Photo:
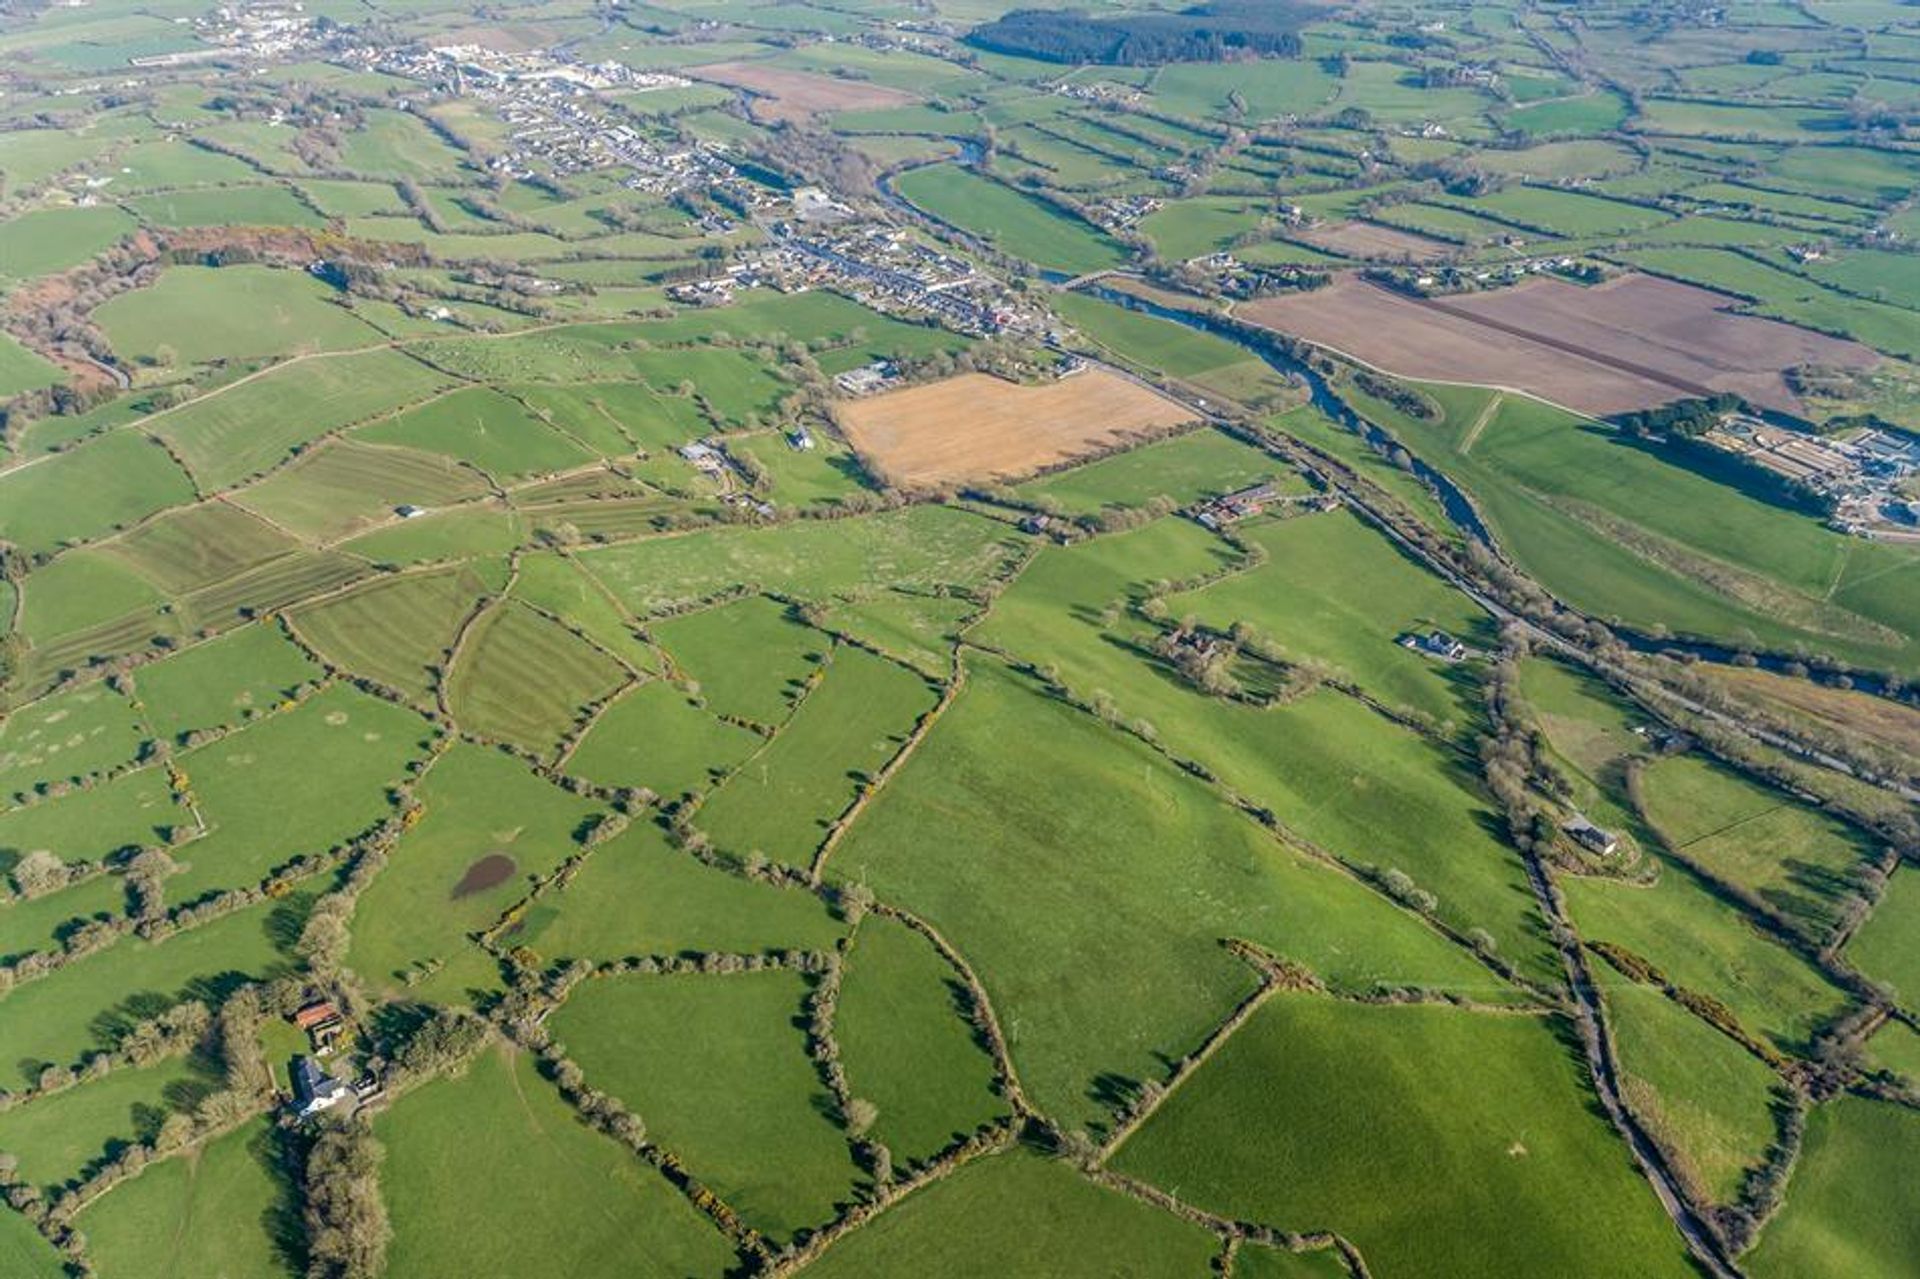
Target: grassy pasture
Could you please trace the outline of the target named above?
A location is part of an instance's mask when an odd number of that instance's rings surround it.
[[[88,441],[70,450],[0,474],[0,536],[30,552],[51,551],[63,542],[89,539],[129,525],[162,508],[187,501],[193,496],[192,482],[161,448],[134,432],[116,432]]]
[[[54,386],[66,380],[66,375],[61,369],[25,347],[9,335],[0,335],[0,396],[10,397],[23,392]]]
[[[1599,133],[1616,127],[1625,121],[1629,113],[1627,102],[1608,90],[1583,95],[1532,104],[1507,112],[1504,122],[1508,127],[1535,137]]]
[[[237,575],[295,549],[294,539],[245,511],[224,502],[214,501],[163,514],[108,544],[107,552],[127,562],[168,596],[184,595]]]
[[[923,677],[906,668],[851,646],[838,646],[824,668],[824,678],[776,736],[705,800],[697,821],[719,847],[742,855],[758,850],[774,860],[806,866],[831,825],[904,744],[915,722],[935,705],[936,693]]]
[[[896,183],[902,195],[937,218],[993,242],[1000,250],[1043,267],[1075,275],[1115,267],[1125,261],[1121,246],[1102,232],[1045,203],[971,171],[956,167],[932,166],[910,171]]]
[[[187,595],[177,611],[187,626],[222,628],[234,626],[252,617],[272,613],[300,601],[329,593],[367,574],[368,568],[364,561],[331,552],[302,550],[277,558],[244,573]]]
[[[347,594],[293,612],[289,617],[296,632],[320,654],[347,670],[382,683],[420,702],[428,702],[444,677],[447,656],[463,624],[488,594],[486,585],[469,570],[456,568],[383,577]]]
[[[455,392],[380,423],[356,431],[353,438],[366,443],[404,447],[466,463],[500,483],[580,466],[592,460],[593,454],[531,414],[518,402],[491,388],[468,388]]]
[[[1907,1272],[1920,1249],[1920,1202],[1910,1170],[1920,1154],[1920,1117],[1907,1108],[1845,1095],[1841,1099],[1816,1109],[1809,1119],[1806,1138],[1782,1211],[1771,1221],[1745,1262],[1752,1274],[1766,1278],[1816,1274],[1893,1277]]]
[[[566,772],[603,784],[646,787],[669,799],[691,791],[708,789],[717,777],[737,766],[763,744],[763,738],[749,729],[723,720],[669,680],[653,680],[626,691],[598,717],[566,762]]]
[[[1665,865],[1654,887],[1642,887],[1613,880],[1574,877],[1563,882],[1570,915],[1585,940],[1612,942],[1648,959],[1678,986],[1713,996],[1731,1008],[1748,1030],[1791,1052],[1804,1046],[1818,1026],[1846,1005],[1846,997],[1800,957],[1764,936],[1677,868]],[[1605,989],[1628,982],[1597,958],[1593,964],[1596,981]]]
[[[119,559],[103,551],[83,548],[68,552],[32,572],[20,585],[19,632],[33,644],[44,648],[59,638],[123,617],[145,616],[141,624],[156,633],[171,629],[157,611],[164,600],[152,582]]]
[[[633,623],[603,590],[570,557],[555,554],[523,556],[513,583],[513,597],[562,617],[636,669],[651,671],[661,666],[659,652],[639,637]]]
[[[504,577],[503,563],[508,553],[524,543],[527,531],[525,518],[499,504],[490,502],[468,505],[386,525],[355,538],[343,548],[377,563],[403,566],[459,560],[472,562],[477,571],[486,571]]]
[[[246,265],[218,268],[179,266],[164,270],[152,286],[113,297],[95,311],[95,319],[121,356],[198,363],[211,360],[245,360],[303,352],[373,345],[379,335],[349,311],[332,303],[332,290],[304,272]]]
[[[1498,829],[1486,801],[1452,754],[1348,697],[1325,691],[1270,710],[1226,703],[1194,693],[1149,653],[1155,630],[1122,614],[1110,627],[1101,619],[1110,603],[1140,598],[1147,583],[1160,578],[1177,581],[1219,568],[1230,558],[1226,545],[1189,521],[1164,520],[1129,533],[1040,554],[969,637],[1058,670],[1060,681],[1083,697],[1111,694],[1123,718],[1147,720],[1177,757],[1199,760],[1237,792],[1270,811],[1290,830],[1361,865],[1401,869],[1438,898],[1441,914],[1463,930],[1483,926],[1510,960],[1547,980],[1557,980],[1558,965],[1546,944],[1517,856],[1492,833]]]
[[[199,1147],[150,1166],[138,1176],[89,1204],[77,1222],[88,1238],[90,1254],[104,1273],[135,1279],[170,1279],[174,1276],[216,1276],[220,1279],[288,1279],[301,1273],[294,1252],[299,1222],[274,1129],[260,1118]]]
[[[642,821],[598,848],[567,884],[537,901],[503,940],[553,961],[582,958],[599,963],[632,955],[669,955],[709,951],[749,953],[792,948],[829,949],[845,930],[815,895],[779,888],[717,870],[669,846],[661,829]]]
[[[127,850],[164,844],[168,828],[193,829],[191,814],[173,804],[166,777],[160,769],[148,767],[130,772],[91,788],[0,813],[0,865],[9,865],[29,851],[45,849],[68,863],[98,861]]]
[[[698,683],[700,696],[717,716],[773,726],[786,720],[813,673],[826,656],[828,638],[794,619],[785,605],[762,597],[750,598],[670,619],[652,626],[654,638],[674,660],[675,668]]]
[[[975,584],[1004,562],[1019,543],[1011,531],[999,523],[947,507],[915,506],[902,511],[853,520],[803,522],[778,529],[718,529],[580,552],[579,562],[637,614],[645,615],[672,604],[702,599],[729,587],[748,585],[818,601],[857,588]]]
[[[0,795],[27,792],[43,782],[78,778],[134,760],[145,737],[135,710],[126,699],[97,681],[43,699],[14,710],[0,725]]]
[[[844,1135],[823,1110],[822,1084],[808,1057],[804,1032],[795,1025],[809,986],[792,972],[773,970],[729,976],[618,976],[595,979],[577,988],[549,1022],[589,1081],[646,1118],[652,1140],[675,1152],[695,1175],[753,1225],[778,1241],[834,1215],[835,1204],[851,1193],[857,1174]]]
[[[226,636],[190,648],[169,659],[141,668],[136,685],[150,724],[160,737],[176,738],[192,730],[225,727],[267,711],[288,692],[322,674],[318,668],[271,624],[244,627]]]
[[[24,1215],[9,1211],[0,1214],[0,1269],[20,1279],[58,1279],[67,1273],[60,1255]]]
[[[576,635],[515,600],[495,604],[470,627],[447,683],[447,702],[457,719],[470,730],[546,754],[572,727],[584,707],[609,695],[630,676],[615,660]]]
[[[1007,1112],[993,1089],[992,1061],[980,1047],[959,1003],[965,992],[954,970],[924,937],[892,919],[870,915],[860,925],[843,980],[835,1016],[835,1031],[852,1094],[877,1106],[872,1137],[886,1144],[899,1166],[924,1160]]]
[[[1572,800],[1586,816],[1610,830],[1631,832],[1638,838],[1643,824],[1628,792],[1628,763],[1645,752],[1641,739],[1632,732],[1638,719],[1596,678],[1586,672],[1542,658],[1525,660],[1521,666],[1521,687],[1557,763],[1573,787]]]
[[[110,919],[124,915],[128,905],[125,882],[117,875],[92,876],[64,889],[32,899],[13,897],[0,906],[0,957],[10,959],[36,952],[56,949],[70,930],[85,920]],[[0,860],[11,860],[13,849],[0,852]]]
[[[936,679],[946,676],[951,666],[954,644],[964,622],[979,610],[972,600],[888,590],[877,592],[836,605],[827,612],[824,624],[831,630],[849,635]]]
[[[507,909],[578,850],[577,837],[599,809],[592,802],[569,795],[528,771],[523,763],[501,752],[461,743],[437,759],[416,792],[426,812],[394,848],[389,865],[359,898],[348,962],[368,981],[390,990],[407,970],[432,960],[446,960],[466,943],[467,935],[489,928]]]
[[[228,225],[249,225],[279,227],[321,227],[325,220],[283,185],[262,185],[179,191],[135,197],[125,202],[127,208],[145,223],[162,227],[198,227]]]
[[[972,1163],[921,1191],[835,1245],[810,1269],[823,1279],[910,1272],[932,1279],[984,1279],[1004,1275],[1145,1275],[1201,1277],[1219,1249],[1213,1235],[1127,1196],[1097,1187],[1060,1162],[1017,1150]]]
[[[741,351],[722,348],[697,347],[684,349],[639,351],[629,357],[633,371],[657,390],[667,393],[691,384],[693,395],[710,410],[720,424],[735,427],[747,424],[750,418],[771,411],[788,387],[763,361]]]
[[[1716,875],[1747,888],[1816,935],[1835,922],[1839,899],[1849,891],[1852,876],[1876,851],[1854,831],[1782,794],[1763,788],[1697,755],[1660,759],[1643,770],[1641,789],[1646,815],[1682,855]]]
[[[1406,558],[1372,528],[1345,511],[1263,523],[1246,534],[1270,554],[1258,569],[1168,601],[1176,617],[1195,613],[1207,624],[1224,630],[1244,620],[1297,656],[1329,662],[1388,704],[1411,707],[1441,723],[1472,724],[1480,718],[1479,684],[1470,669],[1436,662],[1397,644],[1397,636],[1413,630],[1444,629],[1475,644],[1494,640],[1492,622],[1482,610]]]
[[[437,1082],[401,1098],[377,1120],[376,1133],[389,1152],[380,1182],[396,1229],[387,1255],[394,1275],[478,1275],[504,1268],[527,1279],[558,1279],[601,1270],[648,1279],[719,1275],[734,1262],[730,1247],[659,1174],[616,1144],[582,1125],[523,1054],[500,1048],[485,1052],[460,1077]]]
[[[865,879],[884,900],[899,902],[930,920],[975,964],[1009,1032],[1024,1083],[1041,1107],[1075,1124],[1097,1119],[1127,1085],[1095,1081],[1155,1079],[1253,986],[1252,972],[1218,947],[1221,937],[1246,937],[1314,967],[1341,985],[1405,984],[1450,987],[1500,999],[1499,982],[1465,955],[1352,880],[1283,847],[1151,751],[1036,690],[995,662],[969,662],[967,689],[835,850],[828,874],[844,882]],[[998,813],[991,826],[955,826],[954,813]]]
[[[380,350],[310,359],[280,367],[256,379],[190,403],[156,420],[155,431],[178,451],[204,488],[219,488],[264,471],[326,433],[424,398],[446,384],[443,377],[395,350]]]
[[[8,1082],[28,1087],[44,1064],[75,1065],[87,1053],[112,1046],[133,1022],[189,999],[219,998],[245,981],[277,975],[284,965],[282,943],[291,943],[299,925],[291,902],[243,909],[155,944],[131,937],[37,981],[18,986],[0,1004],[0,1062],[6,1063]]]
[[[1797,642],[1881,662],[1911,663],[1920,649],[1920,613],[1904,588],[1920,569],[1920,556],[1830,531],[1811,517],[1788,511],[1631,443],[1617,433],[1532,400],[1507,396],[1475,437],[1469,428],[1487,412],[1488,393],[1474,388],[1425,387],[1446,411],[1442,423],[1421,423],[1355,391],[1353,397],[1369,415],[1392,425],[1401,439],[1445,467],[1480,503],[1498,535],[1526,568],[1559,596],[1601,615],[1750,643],[1756,638],[1787,649]]]
[[[1637,1115],[1669,1153],[1679,1173],[1705,1202],[1727,1203],[1735,1200],[1748,1170],[1761,1162],[1776,1134],[1771,1107],[1778,1076],[1738,1044],[1653,988],[1623,984],[1608,989],[1606,1000],[1609,1025],[1619,1052],[1625,1095]]]
[[[393,524],[397,507],[408,504],[429,510],[478,496],[486,491],[486,481],[479,473],[455,459],[409,448],[375,445],[350,436],[328,442],[287,467],[234,495],[237,503],[306,536],[327,539],[351,537],[372,528]]]
[[[1920,1004],[1920,872],[1909,866],[1896,872],[1889,881],[1885,894],[1867,921],[1857,931],[1846,948],[1847,958],[1872,978],[1892,984],[1909,1009]]]
[[[90,1166],[119,1144],[151,1140],[168,1113],[188,1110],[199,1097],[221,1086],[221,1073],[191,1056],[176,1056],[142,1067],[120,1067],[104,1077],[10,1110],[0,1120],[0,1148],[20,1158],[19,1172],[24,1182],[49,1190],[82,1176]]]
[[[1679,1239],[1591,1103],[1576,1057],[1552,1021],[1536,1017],[1491,1015],[1438,1006],[1371,1006],[1284,993],[1271,1000],[1134,1135],[1112,1161],[1117,1169],[1178,1190],[1182,1199],[1244,1220],[1313,1221],[1349,1237],[1379,1272],[1409,1276],[1510,1273],[1685,1275],[1693,1273]]]
[[[564,386],[532,384],[513,387],[513,394],[558,427],[603,455],[616,458],[642,449],[666,451],[697,438],[709,429],[691,400],[675,396],[663,396],[644,383],[609,382]]]
[[[343,685],[335,685],[282,713],[175,758],[213,831],[177,853],[182,870],[164,882],[169,902],[188,902],[206,891],[255,884],[275,867],[301,853],[318,853],[372,825],[390,810],[389,788],[400,781],[409,762],[420,755],[428,727],[416,714]]]
[[[1131,310],[1117,304],[1081,293],[1061,294],[1056,304],[1061,315],[1096,343],[1123,357],[1180,378],[1194,378],[1248,360],[1245,350],[1221,338],[1194,330],[1175,322]]]
[[[22,280],[61,271],[86,262],[137,228],[134,220],[116,206],[102,205],[90,208],[45,209],[23,213],[0,226],[0,274]]]

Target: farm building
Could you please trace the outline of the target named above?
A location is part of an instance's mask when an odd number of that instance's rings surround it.
[[[306,1119],[346,1103],[355,1096],[353,1088],[346,1083],[326,1073],[313,1057],[300,1057],[295,1060],[293,1068],[294,1110],[297,1117]]]
[[[710,474],[718,474],[724,470],[725,464],[724,455],[717,449],[707,444],[695,442],[682,446],[679,450],[680,456],[700,471]]]
[[[330,1001],[321,1000],[309,1004],[296,1011],[291,1018],[294,1025],[308,1035],[311,1044],[316,1052],[326,1052],[331,1046],[345,1024],[337,1007]]]
[[[1445,631],[1437,629],[1426,633],[1410,633],[1401,637],[1398,642],[1405,647],[1446,662],[1461,662],[1471,655],[1471,649]]]
[[[1618,836],[1598,826],[1582,815],[1576,815],[1562,825],[1562,831],[1582,847],[1601,856],[1610,856],[1620,847]]]

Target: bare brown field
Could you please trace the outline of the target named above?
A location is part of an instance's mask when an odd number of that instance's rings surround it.
[[[1251,321],[1333,348],[1395,374],[1413,378],[1478,383],[1518,389],[1597,417],[1721,391],[1733,391],[1758,405],[1795,414],[1804,408],[1787,385],[1782,371],[1803,362],[1869,368],[1880,358],[1867,347],[1779,322],[1731,313],[1737,298],[1646,275],[1627,274],[1592,288],[1539,278],[1508,289],[1429,300],[1413,299],[1350,277],[1313,293],[1262,300],[1236,312]]]
[[[749,91],[756,95],[751,104],[751,113],[757,120],[802,122],[817,114],[849,110],[883,108],[910,104],[918,99],[905,91],[861,81],[850,80],[764,65],[756,62],[729,62],[689,68],[685,75]]]
[[[1030,387],[976,372],[840,405],[837,415],[852,444],[877,472],[898,485],[928,485],[960,480],[1008,479],[1193,420],[1193,414],[1181,405],[1108,370],[1096,368],[1058,381]]]
[[[1443,257],[1453,251],[1453,246],[1441,241],[1400,229],[1366,221],[1342,221],[1302,230],[1291,237],[1309,245],[1354,258],[1377,260],[1429,261]]]

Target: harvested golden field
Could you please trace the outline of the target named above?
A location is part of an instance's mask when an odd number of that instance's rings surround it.
[[[976,372],[840,405],[838,417],[852,444],[880,475],[899,485],[931,485],[950,481],[1012,478],[1133,439],[1145,438],[1194,419],[1187,408],[1111,371],[1096,368],[1046,384],[1026,386]]]
[[[849,110],[885,108],[909,104],[917,100],[905,91],[867,82],[842,79],[752,62],[727,62],[692,68],[684,74],[752,93],[751,114],[761,122],[787,121],[802,122],[817,114]]]
[[[1430,261],[1446,256],[1454,247],[1442,241],[1378,223],[1362,221],[1344,221],[1321,225],[1296,233],[1294,238],[1312,246],[1355,258],[1392,261]]]
[[[1736,392],[1757,405],[1796,413],[1802,408],[1782,374],[1799,363],[1870,368],[1879,358],[1870,348],[1780,322],[1733,313],[1737,298],[1652,276],[1629,273],[1590,288],[1543,277],[1506,289],[1422,301],[1349,277],[1312,293],[1263,300],[1239,309],[1240,317],[1329,347],[1400,376],[1500,386],[1526,392],[1591,415],[1605,416],[1720,391]]]

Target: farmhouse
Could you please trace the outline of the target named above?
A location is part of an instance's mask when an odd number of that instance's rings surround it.
[[[305,1119],[348,1103],[355,1095],[354,1089],[345,1082],[326,1073],[313,1057],[298,1057],[293,1064],[294,1112],[298,1118]]]
[[[420,506],[409,504],[404,504],[395,508],[395,514],[404,519],[413,519],[427,514],[427,510]]]
[[[1564,823],[1561,829],[1580,846],[1600,856],[1611,856],[1619,847],[1618,836],[1598,826],[1582,815],[1576,815]]]
[[[1278,499],[1281,495],[1272,483],[1263,483],[1244,488],[1204,503],[1195,510],[1193,518],[1199,523],[1212,531],[1225,525],[1260,514],[1267,504]]]
[[[806,426],[801,425],[795,427],[787,436],[787,443],[794,451],[801,452],[811,451],[817,446],[814,438]]]
[[[1399,642],[1403,647],[1446,662],[1455,663],[1466,660],[1471,654],[1469,647],[1443,630],[1436,629],[1425,633],[1409,633],[1400,637]]]
[[[682,446],[678,451],[682,458],[704,474],[717,475],[725,470],[725,457],[718,449],[704,443],[696,442]]]

